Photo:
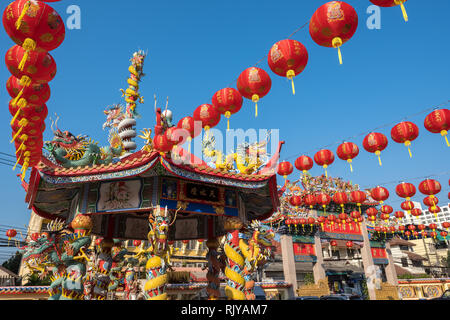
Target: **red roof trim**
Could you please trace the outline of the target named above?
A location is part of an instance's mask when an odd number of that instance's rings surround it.
[[[33,205],[31,209],[32,209],[34,213],[35,213],[39,216],[45,219],[53,220],[60,219],[65,220],[65,218],[61,216],[57,215],[54,215],[47,212],[38,208]]]

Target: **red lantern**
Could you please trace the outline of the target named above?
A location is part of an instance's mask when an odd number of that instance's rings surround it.
[[[168,245],[172,245],[176,242],[172,240],[171,240],[169,242],[168,240]]]
[[[304,174],[313,167],[313,161],[309,156],[303,155],[299,157],[298,157],[295,162],[294,164],[296,168],[304,173]]]
[[[346,244],[347,248],[351,249],[353,246],[353,242],[351,241],[347,241]]]
[[[380,215],[380,219],[385,221],[386,222],[388,221],[390,216],[388,215],[390,214],[384,214],[384,213]]]
[[[196,108],[196,109],[193,114],[193,117],[195,121],[200,121],[202,124],[202,128],[204,128],[206,132],[207,131],[211,128],[215,127],[220,121],[220,113],[215,109],[213,105],[207,104],[203,104]]]
[[[327,216],[327,219],[333,226],[336,220],[336,216],[332,214],[331,214]]]
[[[340,205],[342,209],[342,213],[344,213],[344,206],[347,202],[348,204],[348,198],[345,192],[336,192],[333,196],[333,198],[332,198],[334,202]]]
[[[410,200],[411,197],[415,195],[416,191],[416,189],[414,185],[410,183],[407,183],[403,182],[395,187],[397,188],[395,189],[396,193],[399,197],[406,198],[406,200]]]
[[[440,207],[436,205],[437,206],[431,207],[429,208],[429,212],[433,213],[433,215],[434,213],[436,217],[437,215],[437,213],[441,212],[441,211]]]
[[[177,128],[179,127],[176,126],[168,128],[164,134],[169,144],[173,145],[171,146],[177,145],[183,142],[184,138],[184,137],[181,131],[183,129]]]
[[[183,240],[181,241],[184,245],[185,244],[189,243],[189,240]]]
[[[288,175],[290,175],[293,171],[293,167],[291,163],[287,161],[283,161],[278,164],[278,169],[277,173],[282,176],[283,176],[286,181]]]
[[[404,4],[407,0],[370,0],[372,3],[378,6],[383,7],[392,7],[400,5],[404,19],[407,23],[408,19],[408,18],[406,10]]]
[[[422,231],[426,229],[426,226],[422,224],[419,224],[418,227],[418,229]]]
[[[410,149],[411,141],[415,140],[418,136],[419,135],[419,131],[418,126],[411,122],[407,121],[398,124],[394,126],[391,130],[391,137],[395,142],[399,143],[403,143],[408,149],[409,154],[412,159],[412,154]]]
[[[13,238],[17,235],[17,231],[14,229],[10,229],[6,231],[6,235],[8,238],[8,240],[12,240],[10,239]]]
[[[432,236],[435,240],[437,236],[437,232],[436,231],[432,231],[431,233],[430,231],[430,236]]]
[[[41,105],[46,103],[50,97],[50,88],[47,83],[43,84],[38,84],[31,81],[22,81],[12,75],[8,80],[6,86],[7,90],[10,96],[15,99],[11,102],[13,106],[16,106],[22,98],[26,101],[20,103],[25,105],[28,104]],[[23,78],[26,79],[26,76]]]
[[[56,76],[56,64],[52,56],[46,52],[31,51],[28,56],[28,59],[24,60],[24,65],[20,65],[26,52],[22,47],[15,45],[7,51],[5,58],[5,62],[8,69],[12,75],[19,79],[25,76],[31,78],[33,82],[38,84],[50,82]]]
[[[314,155],[314,161],[315,161],[317,165],[321,166],[324,168],[326,177],[327,177],[327,167],[333,163],[334,161],[334,156],[333,152],[327,149],[323,149],[319,151]]]
[[[401,225],[397,228],[403,233],[404,232],[406,228],[405,227],[404,225]]]
[[[315,219],[313,217],[309,217],[307,220],[308,223],[312,228],[315,222]]]
[[[427,115],[424,122],[424,125],[427,130],[433,133],[439,133],[444,136],[448,147],[450,144],[447,138],[447,130],[450,129],[450,109],[439,109],[441,110],[436,110]]]
[[[22,99],[13,107],[12,102],[9,103],[9,109],[10,113],[13,117],[11,121],[11,125],[17,118],[17,117],[22,118],[26,118],[31,121],[36,122],[41,121],[41,122],[45,120],[48,114],[48,110],[45,104],[41,105],[25,104],[21,104],[26,100]]]
[[[408,228],[410,231],[414,231],[416,229],[415,225],[409,225]]]
[[[297,195],[294,195],[290,197],[289,202],[291,205],[297,208],[298,208],[298,206],[302,205],[302,199],[301,197]]]
[[[189,134],[188,140],[190,140],[194,138],[200,134],[201,132],[201,130],[195,130],[195,121],[193,117],[188,116],[181,119],[180,119],[177,125],[178,128],[186,130]]]
[[[421,231],[420,234],[422,238],[427,238],[428,237],[428,233],[425,231]]]
[[[340,159],[343,160],[347,161],[350,165],[351,172],[353,172],[352,165],[352,159],[354,159],[359,153],[359,149],[357,145],[351,142],[345,142],[341,144],[340,144],[337,149],[337,154]]]
[[[440,234],[445,240],[448,234],[446,231],[441,231]]]
[[[427,195],[431,196],[431,198],[434,198],[434,195],[440,192],[441,190],[441,186],[439,182],[435,180],[431,179],[426,179],[419,184],[419,191],[424,194]]]
[[[257,103],[259,99],[267,95],[271,88],[271,80],[269,75],[262,69],[256,67],[248,68],[241,73],[237,81],[237,87],[239,91],[242,96],[255,102],[255,117],[257,117],[258,113]]]
[[[351,218],[353,218],[356,223],[358,219],[361,215],[360,212],[356,211],[352,211],[350,214]]]
[[[443,222],[442,224],[443,228],[445,228],[448,232],[448,230],[450,227],[450,222]]]
[[[159,135],[156,135],[153,139],[153,143],[155,150],[156,150],[162,154],[166,153],[170,151],[171,151],[172,147],[171,143],[168,141],[167,137],[163,134]]]
[[[322,231],[323,229],[324,231],[324,223],[326,222],[326,218],[323,216],[319,216],[317,219],[318,223],[320,223]]]
[[[15,43],[23,47],[26,52],[35,51],[50,51],[55,49],[64,41],[65,35],[65,28],[64,23],[58,13],[51,7],[43,2],[37,1],[18,0],[9,4],[3,14],[3,24],[6,32]],[[27,55],[25,55],[23,60],[27,60]]]
[[[408,238],[408,240],[411,235],[411,233],[408,229],[406,232],[405,230],[405,234]]]
[[[391,226],[389,229],[391,233],[395,233],[396,231],[396,230],[395,226]]]
[[[408,211],[409,214],[411,210],[414,209],[414,203],[410,201],[405,201],[401,203],[401,207],[403,210]]]
[[[431,223],[430,225],[429,223],[429,228],[433,230],[433,231],[437,229],[437,224],[433,223]]]
[[[366,212],[367,216],[370,217],[376,217],[378,213],[378,211],[375,207],[371,207],[367,209]]]
[[[330,244],[332,247],[337,247],[338,243],[337,245],[337,241],[333,240],[332,241],[331,239]]]
[[[392,213],[393,212],[393,208],[391,206],[387,205],[383,205],[380,210],[381,212],[388,215]]]
[[[311,210],[317,203],[317,200],[315,196],[311,194],[307,194],[303,199],[304,204],[310,207]]]
[[[357,30],[358,22],[358,17],[356,12],[353,7],[346,3],[341,1],[331,1],[319,7],[313,15],[310,22],[309,31],[312,38],[319,46],[338,48],[339,61],[342,65],[342,57],[340,47],[352,37]]]
[[[142,241],[141,243],[141,240],[134,240],[133,242],[133,246],[137,247],[141,245]]]
[[[378,156],[380,167],[382,164],[380,155],[382,151],[386,148],[388,144],[388,140],[385,135],[376,132],[372,132],[365,137],[363,141],[363,146],[365,150],[371,153],[374,153]]]
[[[422,211],[420,210],[421,209],[415,208],[411,210],[411,214],[412,216],[419,217],[422,213]]]
[[[100,246],[101,242],[102,242],[103,238],[97,238],[95,241],[95,245]]]
[[[321,193],[316,196],[316,200],[317,204],[322,206],[324,208],[324,212],[327,205],[331,202],[331,198],[328,194],[324,193]]]
[[[379,186],[377,186],[377,187],[371,190],[371,196],[374,200],[378,201],[382,204],[389,196],[389,192],[386,188]]]
[[[363,191],[357,190],[350,192],[350,202],[356,203],[360,212],[362,212],[361,211],[360,207],[363,202],[366,201],[366,195]]]
[[[268,64],[271,70],[276,74],[283,77],[287,77],[292,83],[292,91],[295,96],[295,90],[293,78],[302,72],[306,67],[308,60],[308,53],[304,45],[296,40],[286,39],[287,40],[282,40],[274,44],[271,49],[268,56]]]
[[[243,99],[240,93],[236,89],[232,88],[225,88],[218,91],[213,95],[212,100],[213,105],[220,114],[224,115],[227,120],[227,130],[229,130],[229,119],[231,115],[237,113],[241,108],[243,103]]]
[[[435,197],[427,196],[428,197],[424,198],[423,202],[426,206],[431,207],[437,205],[439,202],[438,198],[434,196]]]
[[[375,232],[380,233],[381,231],[381,227],[378,226],[374,228]]]
[[[17,137],[22,133],[23,133],[29,136],[39,136],[44,132],[45,128],[45,123],[42,121],[33,121],[23,117],[21,118],[17,118],[13,123],[11,127],[12,127],[14,134],[11,143],[16,140]]]
[[[404,218],[404,216],[405,216],[403,211],[396,211],[394,214],[396,218],[400,220]]]

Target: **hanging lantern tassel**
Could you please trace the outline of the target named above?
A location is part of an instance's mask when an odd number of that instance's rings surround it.
[[[27,106],[27,100],[26,100],[23,98],[21,98],[17,103],[18,109],[11,121],[10,124],[12,125],[20,113],[20,111]]]
[[[227,131],[229,131],[230,127],[230,123],[229,119],[231,115],[232,114],[228,111],[226,111],[224,115],[227,119]]]
[[[405,6],[404,7],[404,2],[407,0],[395,0],[395,4],[400,5],[402,12],[405,22],[408,22],[408,17]]]
[[[323,167],[325,171],[325,175],[328,179],[327,170],[327,165],[323,165]]]
[[[295,71],[291,69],[292,70],[288,70],[286,76],[290,81],[291,79],[292,89],[293,95],[295,95],[295,87],[293,79],[294,79],[295,75]]]
[[[380,156],[381,152],[377,150],[375,153],[378,157],[380,167],[381,165],[382,167],[381,157]]]
[[[352,163],[352,159],[348,159],[347,162],[349,163],[351,172],[353,172]]]
[[[332,40],[332,44],[333,48],[337,48],[338,50],[339,61],[341,65],[343,64],[341,51],[340,49],[340,45],[341,47],[343,43],[341,38],[340,37],[336,37]]]
[[[16,29],[19,30],[22,24],[23,19],[25,15],[30,7],[30,1],[27,1],[24,5],[23,9],[22,9],[21,13],[16,22]]]
[[[412,154],[410,148],[411,142],[409,141],[405,141],[404,145],[408,148],[408,150],[410,158],[412,158]]]
[[[15,141],[17,137],[21,132],[25,126],[27,126],[29,122],[28,121],[26,118],[22,118],[19,122],[20,127],[19,129],[10,142],[11,143]]]
[[[191,146],[191,142],[192,138],[190,137],[187,138],[188,144],[188,151],[190,154]]]
[[[447,130],[443,130],[442,129],[441,134],[445,139],[448,147],[450,147],[450,144],[448,140],[447,135],[448,134]]]
[[[34,51],[36,48],[36,43],[33,39],[29,38],[26,38],[23,43],[22,46],[22,47],[25,51],[23,56],[18,66],[19,71],[23,71],[24,68],[29,56],[29,52],[32,51]]]
[[[19,82],[22,87],[23,87],[18,94],[12,101],[12,106],[16,106],[18,102],[22,95],[25,88],[26,87],[30,86],[32,81],[30,77],[26,76],[22,76]]]
[[[255,94],[252,96],[252,100],[255,104],[255,117],[259,116],[258,115],[258,106],[257,102],[259,101],[259,95]]]

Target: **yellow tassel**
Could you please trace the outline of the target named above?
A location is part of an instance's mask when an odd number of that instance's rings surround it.
[[[382,167],[382,164],[380,154],[381,152],[380,151],[376,151],[375,153],[378,157],[380,167],[381,165]]]
[[[28,10],[30,6],[30,1],[27,1],[24,6],[20,15],[17,21],[16,22],[16,29],[19,30],[21,26],[23,19]]]
[[[293,79],[295,76],[295,71],[291,69],[292,70],[288,70],[286,76],[290,81],[291,79],[292,90],[294,96],[295,94],[295,87]]]
[[[327,165],[324,165],[323,168],[324,168],[326,177],[328,177],[327,172]]]
[[[332,45],[333,47],[338,49],[338,53],[339,61],[341,65],[343,64],[341,50],[340,51],[340,46],[342,46],[343,42],[341,38],[339,37],[335,37],[332,41]]]
[[[17,137],[21,132],[23,128],[24,127],[20,127],[20,128],[17,133],[13,136],[13,138],[10,142],[10,143],[14,142]]]
[[[252,100],[255,104],[255,117],[259,116],[258,115],[258,106],[257,102],[259,101],[259,95],[255,94],[252,96]]]
[[[343,63],[341,51],[339,46],[338,48],[338,52],[339,62],[341,66]]]
[[[348,159],[347,162],[349,163],[351,172],[353,172],[352,163],[352,159]]]
[[[403,15],[405,22],[408,22],[408,16],[404,5],[403,2],[400,2],[400,4]]]
[[[231,115],[232,114],[228,111],[226,111],[224,115],[227,119],[227,130],[228,132],[230,127],[229,125],[230,121],[229,123],[229,119]]]
[[[441,134],[445,139],[447,146],[450,147],[450,146],[447,136],[448,133],[447,130],[443,130],[442,129]]]

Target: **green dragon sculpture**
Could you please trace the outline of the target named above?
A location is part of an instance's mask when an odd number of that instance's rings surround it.
[[[50,224],[48,232],[43,232],[37,239],[29,241],[21,250],[23,254],[23,261],[30,270],[41,272],[40,276],[45,277],[51,270],[52,274],[51,278],[52,282],[49,289],[49,300],[82,300],[84,292],[83,283],[83,278],[86,271],[86,266],[84,260],[89,260],[84,251],[91,244],[90,230],[92,227],[92,222],[88,216],[82,215],[78,215],[71,224],[74,231],[69,228],[64,228],[63,222],[55,221]]]
[[[56,126],[56,130],[53,129],[54,124],[52,121],[52,129],[54,134],[53,140],[45,142],[44,147],[51,154],[58,164],[66,168],[90,166],[95,165],[108,164],[112,162],[114,157],[119,157],[122,153],[123,150],[122,143],[118,135],[109,138],[111,146],[100,148],[96,143],[84,136],[79,135],[75,136],[68,131],[62,131],[57,128],[57,119],[55,124]]]

